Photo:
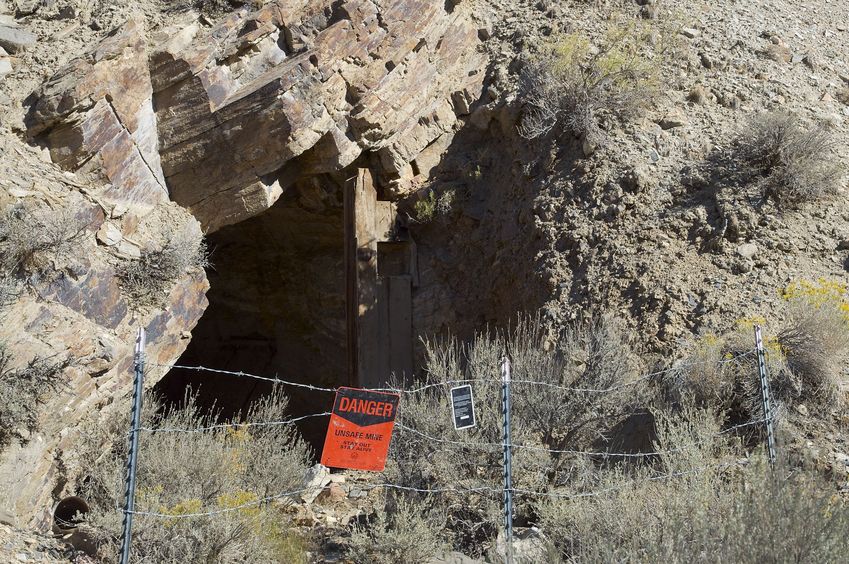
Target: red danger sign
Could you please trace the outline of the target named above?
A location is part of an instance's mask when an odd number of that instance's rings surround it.
[[[344,387],[337,390],[336,396],[322,453],[321,462],[324,466],[372,471],[383,471],[385,464],[400,396],[396,394]]]

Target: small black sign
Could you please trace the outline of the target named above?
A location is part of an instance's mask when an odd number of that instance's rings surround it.
[[[452,412],[455,429],[463,429],[476,426],[472,390],[471,385],[465,385],[450,389],[452,404]]]

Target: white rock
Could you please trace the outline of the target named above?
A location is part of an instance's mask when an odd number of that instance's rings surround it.
[[[123,238],[121,231],[113,224],[109,222],[105,222],[100,228],[97,233],[97,239],[107,246],[112,246],[118,244]]]
[[[121,240],[115,247],[115,248],[119,254],[127,258],[133,259],[137,259],[141,257],[141,252],[138,246],[135,245],[126,240]]]
[[[26,30],[18,28],[0,25],[0,45],[8,51],[12,53],[17,53],[24,50],[29,47],[35,45],[37,39],[35,35]]]
[[[12,67],[10,59],[4,57],[0,57],[0,77],[4,76],[12,72]]]
[[[698,30],[694,28],[684,27],[681,29],[681,33],[685,36],[691,39],[696,38],[700,34],[699,30]]]
[[[324,487],[331,481],[328,468],[320,464],[316,464],[307,471],[304,480],[304,487],[307,491],[303,492],[300,496],[305,503],[312,503],[318,496],[322,492]]]
[[[833,456],[837,462],[846,465],[844,466],[849,466],[849,455],[839,452],[832,452]]]
[[[742,257],[746,259],[751,259],[758,253],[758,248],[756,244],[752,243],[746,243],[737,247],[737,254]]]

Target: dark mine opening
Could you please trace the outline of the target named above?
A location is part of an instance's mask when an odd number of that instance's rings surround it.
[[[212,267],[209,271],[209,307],[193,332],[191,343],[176,364],[242,372],[325,387],[347,384],[346,333],[345,233],[343,207],[343,181],[327,176],[307,178],[290,187],[272,207],[255,217],[208,235]],[[272,383],[245,377],[173,368],[155,387],[167,406],[181,403],[188,389],[197,394],[199,407],[217,412],[220,420],[230,420],[246,410],[254,400],[271,391]],[[333,394],[286,386],[291,417],[330,411]],[[303,435],[319,453],[328,418],[315,416],[298,424]]]

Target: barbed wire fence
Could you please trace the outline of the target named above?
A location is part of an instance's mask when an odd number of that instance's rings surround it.
[[[776,415],[772,405],[760,327],[756,327],[755,348],[718,361],[709,360],[680,363],[607,388],[582,388],[535,380],[509,378],[509,360],[505,359],[507,370],[502,379],[472,378],[434,382],[404,389],[396,387],[370,388],[369,391],[398,393],[403,398],[442,388],[447,390],[457,385],[502,385],[503,405],[503,441],[499,442],[449,439],[432,435],[399,421],[394,422],[399,434],[408,433],[426,441],[449,448],[477,449],[491,452],[504,451],[503,486],[433,487],[418,487],[386,481],[352,481],[350,485],[364,492],[375,490],[392,490],[425,494],[486,494],[503,500],[506,547],[505,561],[512,564],[512,495],[516,494],[538,498],[575,499],[597,497],[646,482],[664,481],[709,471],[723,470],[734,464],[726,462],[705,465],[687,470],[672,471],[590,491],[567,492],[554,490],[536,490],[513,487],[512,482],[511,455],[514,450],[609,460],[646,459],[677,454],[703,446],[700,441],[724,436],[747,428],[762,427],[766,438],[770,462],[774,463],[776,457],[773,427]],[[736,363],[750,356],[757,356],[758,384],[761,394],[763,416],[730,426],[690,444],[674,448],[634,452],[596,451],[549,448],[545,446],[512,442],[510,435],[510,386],[504,382],[585,394],[605,394],[640,384],[682,369],[699,365]],[[275,501],[313,494],[327,487],[326,483],[313,484],[231,506],[193,512],[135,511],[135,488],[141,433],[167,433],[197,434],[222,429],[236,429],[294,425],[307,420],[331,416],[330,410],[280,420],[231,422],[191,428],[149,427],[141,425],[143,379],[146,367],[166,370],[179,369],[258,380],[324,394],[335,394],[340,388],[318,386],[240,371],[176,364],[145,364],[144,331],[139,329],[134,362],[135,377],[131,426],[128,435],[130,445],[125,478],[125,501],[123,509],[115,499],[115,507],[123,516],[120,563],[128,564],[131,549],[133,516],[174,520],[211,517],[267,505]]]

